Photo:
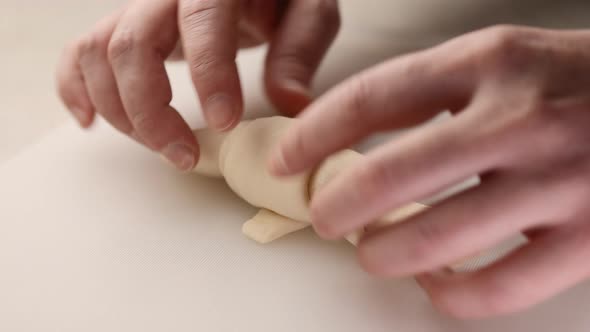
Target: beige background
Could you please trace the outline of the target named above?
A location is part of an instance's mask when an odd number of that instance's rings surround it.
[[[66,0],[47,1],[34,0],[1,0],[0,5],[0,39],[2,43],[0,54],[0,163],[23,147],[33,142],[61,123],[67,120],[69,115],[64,112],[56,96],[54,86],[54,70],[61,50],[68,41],[87,29],[98,19],[124,1],[118,0],[84,1]]]
[[[13,158],[0,166],[0,274],[0,330],[12,331],[226,331],[334,331],[358,331],[366,328],[372,331],[429,332],[548,331],[583,332],[590,322],[586,311],[590,289],[587,283],[525,314],[480,323],[458,322],[437,314],[410,280],[376,281],[358,269],[349,247],[321,241],[306,231],[267,247],[257,246],[239,234],[239,225],[255,212],[217,181],[177,174],[154,156],[104,127],[85,135],[70,124],[41,139],[54,127],[69,119],[54,95],[53,80],[54,64],[65,41],[88,29],[94,20],[113,9],[119,1],[0,1],[0,39],[5,42],[0,57],[0,162]],[[318,92],[359,69],[394,54],[420,48],[468,30],[494,22],[526,22],[551,26],[583,26],[590,6],[588,1],[563,1],[453,0],[423,0],[361,1],[343,1],[345,30],[321,71],[317,84]],[[261,52],[242,55],[248,108],[268,110],[256,80]],[[171,67],[175,90],[175,104],[192,123],[200,123],[184,67]]]

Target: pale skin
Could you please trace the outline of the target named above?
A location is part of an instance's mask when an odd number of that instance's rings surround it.
[[[308,91],[312,77],[339,30],[340,20],[337,0],[301,0],[297,1],[273,0],[136,0],[97,23],[93,29],[81,36],[66,47],[57,70],[58,91],[64,103],[83,128],[90,126],[96,114],[100,115],[116,129],[166,157],[182,171],[192,170],[198,161],[198,145],[189,127],[170,105],[172,93],[163,62],[170,58],[184,58],[189,64],[191,76],[209,127],[227,131],[238,124],[243,110],[243,98],[235,60],[237,49],[269,43],[264,76],[266,91],[274,105],[284,114],[293,115],[301,111],[311,101]]]
[[[326,156],[375,132],[401,128],[419,123],[448,108],[455,113],[454,119],[414,131],[371,152],[366,163],[342,173],[315,196],[311,206],[311,220],[318,234],[327,239],[335,239],[370,222],[386,211],[429,196],[474,175],[481,175],[481,185],[444,201],[408,219],[405,223],[378,230],[361,240],[358,251],[361,264],[368,272],[387,277],[415,276],[440,310],[462,318],[479,318],[516,312],[532,306],[590,277],[590,85],[590,31],[553,31],[508,26],[490,28],[460,37],[428,50],[393,59],[354,76],[327,93],[308,108],[279,144],[268,165],[276,175],[286,176],[314,166]],[[530,242],[503,260],[475,273],[453,274],[441,267],[486,249],[518,232],[526,233]]]
[[[83,127],[89,126],[97,113],[114,127],[171,160],[181,170],[193,169],[198,159],[198,142],[178,114],[169,105],[171,94],[163,64],[167,57],[184,53],[209,126],[225,131],[237,125],[243,104],[234,58],[238,48],[268,42],[270,46],[264,75],[267,93],[277,108],[288,115],[303,111],[298,122],[279,143],[269,161],[269,169],[278,176],[288,176],[314,167],[327,156],[358,141],[372,133],[416,125],[445,109],[454,111],[454,119],[414,131],[371,152],[362,166],[345,171],[315,195],[311,206],[312,223],[319,235],[329,239],[339,238],[370,223],[385,212],[422,199],[473,175],[481,175],[481,184],[410,218],[407,222],[375,231],[363,239],[358,250],[361,265],[370,273],[388,277],[415,276],[440,310],[461,318],[481,318],[514,312],[528,308],[590,277],[590,31],[554,31],[516,27],[496,27],[474,32],[427,50],[392,59],[348,79],[311,104],[308,92],[310,81],[339,28],[337,1],[308,0],[288,1],[190,0],[137,0],[97,24],[95,28],[66,48],[57,74],[61,98]],[[515,253],[488,268],[469,274],[453,274],[441,268],[485,249],[518,232],[524,232],[531,241]]]

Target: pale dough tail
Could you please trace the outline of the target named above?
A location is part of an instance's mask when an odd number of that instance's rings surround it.
[[[227,133],[222,133],[209,129],[201,129],[194,132],[199,144],[200,150],[199,162],[193,171],[199,174],[212,177],[224,177],[220,169],[219,154],[220,156],[221,147],[227,136]]]

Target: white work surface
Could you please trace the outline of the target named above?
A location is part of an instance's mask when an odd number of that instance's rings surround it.
[[[590,284],[584,284],[530,311],[509,317],[477,322],[460,322],[438,314],[412,280],[378,280],[367,275],[356,265],[353,248],[346,244],[321,241],[309,230],[294,234],[269,245],[258,245],[240,234],[241,224],[256,211],[240,200],[222,182],[189,174],[179,174],[157,157],[100,123],[91,133],[84,133],[72,124],[67,124],[0,164],[0,331],[20,332],[47,331],[91,331],[151,332],[162,331],[289,331],[508,332],[580,332],[589,330]],[[439,38],[433,35],[418,42],[410,38],[384,43],[390,31],[368,36],[346,30],[322,70],[316,86],[319,91],[362,67],[393,54],[421,47]],[[240,56],[245,91],[250,117],[270,113],[270,108],[262,96],[258,77],[260,49]],[[170,66],[175,94],[174,103],[194,127],[202,124],[186,71],[181,65]]]

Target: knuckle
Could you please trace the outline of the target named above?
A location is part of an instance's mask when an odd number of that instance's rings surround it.
[[[232,50],[220,48],[216,40],[216,36],[211,29],[214,22],[220,18],[219,16],[230,14],[235,10],[238,2],[230,1],[206,0],[197,0],[180,2],[179,15],[180,24],[185,38],[189,40],[192,44],[187,46],[187,51],[185,57],[189,64],[192,78],[195,83],[209,79],[214,76],[219,75],[227,75],[231,71],[229,68],[235,66],[235,62],[236,50]]]
[[[136,49],[141,42],[133,36],[132,31],[127,30],[114,34],[108,45],[108,59],[112,62],[127,56],[135,49]]]
[[[104,36],[93,34],[85,37],[78,41],[77,46],[80,57],[82,59],[88,56],[99,56],[105,54],[108,46],[109,40],[107,36]]]
[[[131,117],[131,121],[135,130],[147,140],[156,133],[159,128],[159,124],[155,117],[149,115],[143,112],[142,112],[136,114]],[[158,145],[156,148],[160,148]]]
[[[424,241],[420,241],[411,245],[408,249],[407,257],[409,261],[420,262],[420,264],[424,264],[429,261],[430,257],[432,256],[433,250],[440,250],[440,248],[437,248],[429,243]]]
[[[426,223],[416,222],[414,226],[416,239],[413,242],[408,252],[411,260],[424,263],[436,252],[441,250],[441,239],[443,236],[442,228],[433,223]]]
[[[215,73],[219,73],[221,68],[223,68],[226,63],[231,60],[226,59],[221,55],[211,53],[209,50],[205,50],[198,52],[196,52],[189,57],[190,67],[191,73],[195,81],[199,80],[205,80]]]
[[[446,236],[445,227],[441,226],[441,223],[433,222],[417,222],[415,224],[416,234],[418,238],[418,243],[422,243],[421,246],[432,246],[439,247],[438,243]]]
[[[486,46],[491,50],[497,51],[499,53],[503,53],[517,46],[519,39],[520,34],[518,28],[508,25],[499,25],[489,28],[484,31],[486,40]]]
[[[220,6],[220,2],[213,0],[199,0],[195,1],[185,1],[181,2],[180,12],[181,16],[180,18],[186,28],[191,29],[195,28],[198,29],[202,28],[204,22],[211,20]]]
[[[381,196],[384,189],[389,186],[391,174],[390,168],[380,162],[375,162],[373,163],[364,163],[359,166],[356,177],[357,186],[359,193],[358,195],[359,199],[369,199]]]
[[[346,101],[344,107],[342,116],[343,116],[346,123],[357,126],[360,124],[367,122],[368,118],[364,111],[370,109],[371,90],[367,79],[363,74],[359,74],[344,91],[342,91]]]
[[[479,50],[483,59],[492,64],[493,69],[501,68],[514,69],[520,69],[527,68],[531,58],[531,51],[526,41],[531,37],[529,33],[521,28],[509,25],[498,25],[484,30],[481,36],[483,41],[482,46]]]

